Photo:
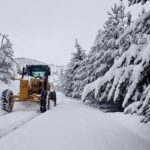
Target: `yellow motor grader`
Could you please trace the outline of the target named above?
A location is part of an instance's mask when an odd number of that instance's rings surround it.
[[[2,91],[1,102],[2,109],[8,112],[11,112],[13,109],[14,102],[22,102],[27,101],[36,102],[40,104],[40,110],[42,113],[49,109],[50,105],[50,99],[52,99],[56,105],[56,91],[50,92],[50,85],[48,81],[48,76],[52,74],[48,65],[25,65],[27,66],[23,68],[22,74],[22,78],[21,79],[17,79],[15,80],[20,80],[20,90],[18,95],[13,95],[13,93],[12,91],[7,89],[7,90]]]

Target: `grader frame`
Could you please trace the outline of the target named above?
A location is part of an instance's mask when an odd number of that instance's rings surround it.
[[[12,91],[8,90],[3,91],[1,101],[2,99],[2,109],[6,110],[6,111],[10,112],[12,111],[14,102],[23,102],[25,101],[36,102],[40,104],[40,108],[41,112],[44,112],[49,109],[50,105],[50,96],[49,98],[50,85],[48,82],[48,76],[51,74],[50,69],[47,65],[27,65],[27,66],[23,68],[22,74],[22,78],[16,80],[20,80],[20,87],[19,94],[17,95],[13,95]],[[33,77],[30,79],[24,79],[25,74],[26,75],[29,77]],[[35,76],[35,74],[39,73],[40,74],[38,76]],[[40,73],[42,73],[42,75],[41,77]]]

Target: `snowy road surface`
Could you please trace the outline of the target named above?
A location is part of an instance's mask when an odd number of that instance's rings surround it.
[[[59,103],[56,108],[52,107],[50,110],[43,114],[41,114],[29,121],[24,124],[0,139],[0,149],[3,150],[150,150],[150,124],[145,125],[140,123],[134,116],[124,115],[120,113],[104,113],[96,109],[86,105],[79,101],[68,98],[59,93],[58,96]],[[20,120],[19,115],[20,113],[20,117],[25,115],[25,116],[37,111],[37,110],[30,111],[26,110],[21,111],[16,109],[14,113],[6,115],[0,116],[0,130],[4,129],[4,123],[7,127],[12,124],[9,124],[7,118],[10,115],[14,116],[12,118]]]

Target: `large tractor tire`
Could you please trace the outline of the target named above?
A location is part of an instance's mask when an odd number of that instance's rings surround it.
[[[40,109],[41,113],[42,113],[46,112],[49,108],[49,103],[48,94],[47,90],[42,90],[41,95],[40,105]]]
[[[8,112],[12,112],[13,108],[14,101],[13,103],[11,95],[12,97],[13,95],[12,91],[7,89],[8,90],[4,90],[2,93],[1,100],[1,108],[6,111]]]
[[[56,93],[56,91],[52,91],[54,92],[50,92],[49,96],[52,101],[54,102],[54,106],[56,106],[57,102]]]

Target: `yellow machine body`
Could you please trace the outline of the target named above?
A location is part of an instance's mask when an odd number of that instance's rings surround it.
[[[44,84],[44,80],[43,79],[39,79],[33,78],[29,80],[21,79],[20,80],[20,90],[18,95],[13,95],[12,97],[12,101],[16,102],[19,101],[27,101],[40,102],[41,94],[41,92],[43,88]],[[47,90],[50,91],[50,85],[48,82],[48,86]]]
[[[28,99],[29,91],[29,81],[27,80],[20,80],[20,90],[19,97],[20,95],[20,100],[27,100]]]
[[[17,79],[15,80],[19,80],[20,84],[19,89],[20,87],[18,95],[13,95],[13,92],[10,90],[4,90],[3,92],[4,94],[3,99],[5,99],[5,101],[2,101],[4,103],[3,107],[2,109],[7,111],[10,112],[12,111],[14,102],[20,102],[27,101],[36,102],[40,104],[40,108],[41,112],[45,112],[48,108],[49,110],[50,102],[50,84],[48,81],[48,76],[51,74],[50,69],[48,65],[25,65],[27,66],[23,68],[22,76],[21,79]],[[5,105],[6,102],[4,102],[7,100],[7,105]],[[5,95],[9,95],[9,98],[8,96],[6,97]],[[7,106],[9,107],[6,107]]]

